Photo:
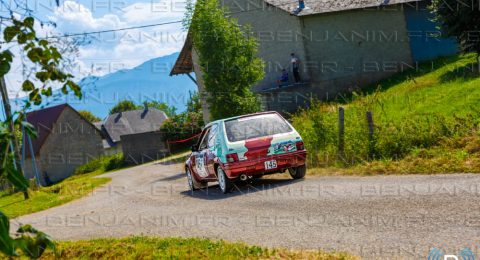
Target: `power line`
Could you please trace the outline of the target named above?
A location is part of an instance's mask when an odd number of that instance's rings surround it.
[[[88,32],[67,34],[52,36],[47,36],[39,39],[65,38],[80,36],[84,36],[88,35],[106,33],[113,32],[130,30],[161,26],[181,23],[184,21],[180,20],[176,20],[178,21],[173,21],[161,23],[152,24],[139,26],[135,26],[115,29],[104,30]],[[262,7],[234,12],[229,12],[224,15],[230,15],[251,12],[261,10],[263,10],[268,7],[268,2],[267,5]],[[276,8],[283,6],[290,5],[296,2],[286,2],[286,3],[278,5],[272,6]],[[0,42],[1,43],[3,44],[7,42]],[[16,41],[11,41],[14,42]]]
[[[180,23],[183,21],[179,20],[181,21],[173,21],[169,22],[161,23],[146,25],[129,27],[114,29],[105,30],[89,32],[79,33],[67,34],[56,36],[48,36],[40,39],[60,38],[67,37],[69,37],[82,36],[87,35],[105,33],[112,32],[129,30],[145,28],[151,27],[155,27],[164,25],[168,25],[173,24]]]

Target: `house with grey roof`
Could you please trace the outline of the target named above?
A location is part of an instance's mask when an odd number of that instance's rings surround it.
[[[137,164],[158,159],[168,153],[168,147],[160,131],[161,126],[168,118],[164,111],[153,108],[146,107],[142,109],[117,113],[108,116],[101,125],[101,129],[105,134],[104,146],[107,154],[113,154],[123,152],[126,161],[135,164]]]
[[[262,95],[262,102],[265,110],[275,110],[281,112],[292,112],[301,107],[308,106],[312,98],[327,100],[337,98],[340,94],[363,88],[405,70],[416,69],[419,63],[442,56],[452,55],[458,53],[458,43],[453,39],[443,38],[435,23],[431,21],[432,16],[427,7],[431,1],[408,0],[305,0],[305,8],[299,9],[298,1],[286,0],[253,0],[247,1],[221,0],[222,5],[229,9],[230,16],[238,20],[240,25],[250,25],[259,43],[259,55],[265,62],[265,76],[252,90]],[[170,75],[195,73],[197,83],[200,93],[204,93],[204,85],[198,55],[191,37],[187,37],[185,44]],[[292,79],[291,52],[300,59],[300,69],[301,83],[295,84]],[[286,86],[278,87],[276,83],[281,74],[282,69],[289,71],[290,81]],[[203,98],[205,121],[208,122],[208,106]]]

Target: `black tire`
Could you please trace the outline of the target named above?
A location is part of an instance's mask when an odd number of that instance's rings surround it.
[[[187,167],[186,172],[188,184],[189,186],[191,191],[194,191],[199,189],[204,188],[207,186],[207,183],[203,182],[199,182],[195,179],[190,170]]]
[[[301,179],[305,177],[306,173],[306,168],[307,170],[306,164],[296,167],[290,168],[289,171],[290,174],[293,179]]]
[[[230,192],[233,187],[233,181],[228,178],[225,173],[221,167],[218,167],[217,170],[217,176],[220,188],[222,192],[223,193],[225,194]]]

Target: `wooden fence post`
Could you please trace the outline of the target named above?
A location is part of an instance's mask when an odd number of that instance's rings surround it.
[[[339,133],[338,140],[338,156],[343,157],[344,153],[344,136],[345,132],[344,123],[344,108],[339,106],[338,128],[338,135]]]
[[[368,151],[369,157],[373,159],[374,155],[374,126],[373,115],[371,111],[367,111],[366,113],[366,117],[368,126],[368,140],[369,142],[368,147]]]

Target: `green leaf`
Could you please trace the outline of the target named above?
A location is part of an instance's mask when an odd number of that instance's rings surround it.
[[[7,50],[3,51],[0,55],[2,60],[4,60],[8,62],[12,62],[14,54],[13,56],[13,54],[10,50]]]
[[[77,85],[77,84],[70,80],[69,79],[66,83],[69,87],[80,100],[82,98],[82,94],[80,86]]]
[[[19,44],[23,44],[26,43],[27,39],[27,35],[23,33],[19,33],[17,39]]]
[[[50,73],[45,71],[40,71],[35,74],[37,79],[38,79],[42,82],[46,82],[50,77]]]
[[[30,27],[28,28],[33,29],[34,23],[34,18],[32,17],[28,17],[24,19],[24,22],[25,26]]]
[[[31,93],[30,91],[29,97],[29,101],[33,102],[36,105],[40,105],[42,100],[42,99],[39,93],[39,89],[34,89]]]
[[[40,257],[47,248],[51,248],[54,252],[56,250],[55,245],[52,239],[46,234],[37,230],[30,225],[25,225],[18,228],[17,233],[22,235],[19,238],[15,239],[16,244],[24,253],[26,255],[31,258],[35,259]]]
[[[4,31],[4,38],[6,42],[11,42],[13,38],[19,34],[20,33],[20,29],[16,26],[8,26],[10,27],[6,27]]]
[[[36,139],[37,137],[37,132],[34,126],[31,124],[25,121],[22,121],[21,124],[25,131],[25,133],[33,139]]]
[[[46,47],[48,45],[48,41],[43,39],[38,42],[39,44],[40,45],[44,47]]]
[[[27,56],[32,62],[36,62],[40,61],[41,57],[43,53],[43,52],[41,48],[34,48],[29,51],[28,50]]]
[[[49,88],[43,89],[41,91],[42,95],[49,96],[53,95],[52,94],[52,89],[50,86]]]
[[[23,82],[22,86],[22,90],[25,91],[31,91],[35,89],[35,87],[33,83],[29,80],[27,80]]]
[[[0,64],[0,76],[4,76],[5,75],[9,72],[11,67],[10,68],[10,63],[6,61],[1,61]]]
[[[10,228],[9,221],[8,217],[1,212],[0,213],[0,252],[1,252],[8,256],[16,256],[14,240],[10,237],[9,232]]]
[[[7,161],[3,163],[4,169],[1,170],[3,170],[3,174],[13,185],[19,189],[24,190],[25,190],[29,187],[29,183],[27,179],[21,174],[21,172],[16,169],[14,163],[14,159],[12,154],[8,154],[10,155],[7,155]]]

